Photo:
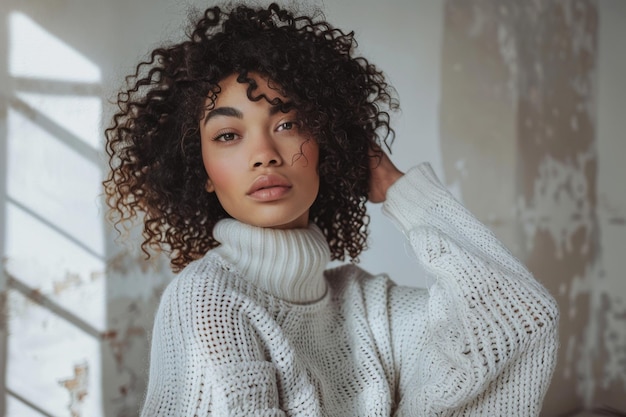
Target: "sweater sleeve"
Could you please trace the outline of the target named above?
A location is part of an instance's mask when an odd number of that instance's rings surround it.
[[[286,415],[280,410],[275,366],[266,360],[254,331],[241,311],[246,309],[246,300],[236,294],[222,294],[218,296],[207,296],[212,289],[197,283],[188,276],[184,277],[178,276],[168,287],[162,297],[153,328],[149,381],[141,417],[244,416],[280,417]]]
[[[426,302],[426,334],[414,350],[403,349],[404,358],[397,358],[403,364],[400,406],[409,408],[421,416],[443,415],[448,416],[537,416],[554,368],[556,358],[558,310],[555,301],[520,262],[497,240],[493,234],[452,197],[436,177],[429,165],[423,164],[412,169],[389,189],[382,210],[395,221],[408,238],[419,261],[434,280]],[[393,344],[408,345],[419,336],[397,327],[393,332],[398,339]]]

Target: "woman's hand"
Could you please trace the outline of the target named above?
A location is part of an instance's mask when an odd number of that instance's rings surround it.
[[[372,203],[380,203],[385,201],[388,188],[398,179],[404,175],[391,161],[387,154],[379,148],[376,150],[370,150],[370,172],[371,170],[370,187],[368,197]]]

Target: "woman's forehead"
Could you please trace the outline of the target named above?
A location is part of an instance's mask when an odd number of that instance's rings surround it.
[[[276,82],[268,77],[255,72],[251,72],[241,75],[236,73],[228,76],[219,82],[220,92],[224,92],[225,89],[236,89],[246,91],[250,90],[254,93],[253,96],[263,94],[270,98],[278,97],[282,100],[286,100],[287,98],[284,94],[280,85]]]
[[[228,76],[217,83],[218,88],[208,93],[207,104],[209,108],[214,108],[228,103],[232,104],[243,100],[259,102],[263,101],[273,106],[286,107],[290,107],[291,101],[282,91],[279,84],[267,77],[256,73],[248,73],[243,77],[236,73]]]

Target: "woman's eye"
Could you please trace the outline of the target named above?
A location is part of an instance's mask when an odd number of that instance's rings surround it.
[[[229,132],[228,133],[224,133],[217,136],[213,139],[214,141],[225,142],[231,141],[235,139],[237,134]]]
[[[287,130],[291,130],[297,127],[297,123],[292,121],[288,121],[280,124],[277,129],[278,131]]]

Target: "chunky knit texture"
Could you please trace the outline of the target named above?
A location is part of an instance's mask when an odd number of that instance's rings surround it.
[[[408,237],[418,259],[435,281],[428,290],[398,286],[385,276],[373,276],[351,264],[323,272],[330,255],[320,230],[312,224],[309,229],[285,231],[256,228],[231,220],[219,222],[214,233],[221,246],[187,267],[170,284],[163,295],[154,326],[149,385],[142,416],[162,416],[517,416],[537,416],[552,374],[556,358],[558,310],[553,299],[500,242],[443,188],[428,165],[419,165],[390,187],[383,209]]]

